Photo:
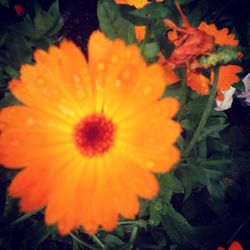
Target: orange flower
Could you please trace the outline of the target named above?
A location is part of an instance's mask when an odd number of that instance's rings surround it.
[[[224,100],[224,96],[222,92],[223,91],[228,90],[231,86],[231,85],[240,81],[240,79],[237,75],[237,73],[239,73],[243,70],[242,67],[235,65],[227,65],[225,66],[220,66],[219,73],[217,89],[217,100],[222,101]],[[211,74],[210,79],[201,74],[191,70],[187,70],[187,84],[191,89],[195,91],[199,94],[201,95],[205,95],[209,94],[209,85],[213,84],[214,78],[214,73],[212,70]]]
[[[198,29],[203,31],[212,36],[215,38],[215,43],[221,46],[229,45],[230,46],[237,46],[239,42],[239,41],[235,39],[235,35],[233,34],[229,34],[229,30],[226,28],[224,28],[220,30],[219,31],[215,25],[216,24],[210,24],[210,25],[205,22],[201,22],[198,28]]]
[[[218,86],[217,89],[223,91],[221,90],[226,90],[230,88],[231,85],[240,81],[240,78],[236,75],[239,73],[243,70],[242,67],[241,67],[237,65],[227,65],[223,66],[220,66],[218,82]],[[214,78],[214,74],[212,71],[211,76],[211,82],[213,82]]]
[[[244,250],[240,243],[237,241],[233,241],[231,245],[229,246],[228,250]],[[225,248],[220,246],[216,249],[219,250],[225,250]]]
[[[185,64],[192,64],[197,57],[202,55],[206,55],[212,52],[215,44],[222,46],[229,45],[234,46],[238,46],[238,40],[235,40],[235,36],[233,34],[229,34],[229,30],[226,28],[221,29],[223,30],[218,30],[214,24],[210,24],[210,25],[205,22],[201,22],[197,28],[191,27],[177,0],[175,0],[175,4],[180,14],[181,18],[183,22],[182,27],[179,27],[170,20],[165,18],[164,22],[165,26],[173,30],[168,32],[168,39],[173,42],[176,47],[168,60],[169,64],[175,65],[176,67],[181,66]],[[181,33],[181,36],[178,35],[177,31]],[[241,55],[239,53],[239,58]]]
[[[146,26],[135,26],[135,34],[136,38],[139,43],[144,39],[146,32]]]
[[[165,173],[180,159],[180,154],[174,144],[181,131],[180,124],[172,120],[178,109],[178,102],[173,98],[159,99],[165,87],[162,68],[159,64],[146,65],[136,45],[127,45],[121,40],[110,41],[98,30],[91,35],[88,47],[88,63],[82,53],[72,42],[66,41],[61,42],[60,47],[53,46],[46,52],[38,49],[35,53],[35,64],[22,66],[19,80],[12,80],[9,85],[11,92],[25,105],[3,108],[0,113],[0,163],[10,168],[18,168],[22,169],[13,180],[8,190],[11,197],[20,198],[20,211],[29,212],[46,206],[45,219],[47,224],[57,224],[60,234],[66,234],[82,225],[88,234],[95,233],[99,226],[108,231],[115,228],[119,214],[125,218],[134,218],[139,210],[138,196],[147,199],[151,199],[156,196],[159,190],[159,185],[153,173]]]
[[[205,95],[209,94],[209,84],[210,82],[208,78],[207,78],[203,75],[190,70],[187,70],[187,85],[194,91],[201,95]]]
[[[175,24],[169,19],[164,19],[164,23],[166,27],[167,27],[173,30],[168,33],[169,40],[173,42],[176,47],[173,52],[169,59],[169,64],[175,65],[177,67],[191,62],[198,56],[204,55],[209,53],[213,51],[214,45],[214,38],[205,32],[199,29],[192,27],[189,23],[179,4],[178,0],[175,0],[175,4],[180,14],[181,18],[183,22],[182,27],[179,27]],[[181,33],[179,37],[177,31]]]
[[[229,246],[228,250],[243,250],[243,248],[239,242],[235,241],[234,240],[230,246]]]
[[[118,4],[126,4],[136,7],[134,8],[140,9],[149,4],[151,3],[147,0],[115,0],[115,3]]]
[[[179,78],[178,76],[177,76],[169,64],[165,65],[166,61],[162,53],[159,53],[158,56],[158,63],[159,63],[164,66],[164,76],[166,85],[168,85],[176,83],[181,80]]]

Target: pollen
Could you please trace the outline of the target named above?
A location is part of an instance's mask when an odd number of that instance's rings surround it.
[[[89,157],[101,156],[109,151],[113,144],[116,127],[112,121],[108,119],[102,114],[93,114],[86,117],[76,126],[74,135],[76,144],[79,149],[84,156]]]

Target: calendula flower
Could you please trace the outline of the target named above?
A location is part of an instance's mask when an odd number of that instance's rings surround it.
[[[189,24],[188,20],[182,10],[178,1],[179,0],[175,0],[175,4],[180,14],[183,23],[181,28],[179,27],[169,19],[164,19],[164,25],[172,30],[168,34],[169,40],[173,42],[176,47],[168,60],[168,63],[177,67],[182,66],[193,61],[197,57],[212,52],[215,44],[213,37],[202,30],[193,27]],[[181,33],[180,37],[177,32]]]
[[[233,46],[237,46],[239,43],[240,42],[236,39],[234,34],[229,34],[229,30],[226,28],[224,28],[220,30],[218,30],[215,24],[208,24],[205,22],[201,22],[199,26],[198,27],[199,30],[201,30],[214,37],[215,41],[215,43],[221,46],[226,46],[224,45]]]
[[[178,102],[173,98],[159,99],[165,87],[165,82],[161,66],[157,64],[147,65],[141,56],[138,48],[134,45],[127,45],[121,40],[110,41],[98,30],[91,35],[88,46],[88,63],[78,47],[65,39],[58,47],[52,45],[47,52],[40,50],[35,51],[35,64],[22,66],[19,80],[11,80],[9,87],[11,91],[24,105],[4,108],[0,113],[0,163],[10,168],[21,168],[21,172],[16,175],[7,191],[12,197],[20,198],[20,211],[27,212],[45,207],[45,222],[50,225],[56,223],[61,234],[66,234],[81,225],[88,234],[95,233],[100,225],[107,231],[115,228],[119,214],[125,218],[134,218],[139,210],[138,196],[149,200],[157,195],[159,188],[154,172],[163,173],[169,170],[180,159],[180,153],[173,145],[181,131],[180,125],[171,119],[178,110]]]
[[[151,3],[147,0],[115,0],[115,3],[118,4],[125,4],[133,6],[138,9],[140,9],[149,4]]]
[[[187,85],[193,90],[201,95],[205,95],[209,94],[209,85],[213,84],[214,76],[213,70],[209,79],[200,72],[202,68],[202,64],[196,59],[201,56],[210,54],[214,50],[215,44],[222,46],[228,45],[237,46],[238,42],[233,34],[227,34],[230,32],[225,28],[219,31],[214,24],[209,25],[204,22],[201,23],[197,28],[191,27],[177,0],[175,0],[175,4],[180,14],[183,23],[181,28],[177,26],[170,20],[165,18],[164,22],[165,26],[172,29],[167,34],[168,38],[176,47],[170,57],[170,58],[162,62],[167,72],[171,68],[186,66],[187,68]],[[220,66],[217,90],[217,100],[222,102],[224,98],[223,93],[230,88],[232,84],[236,83],[240,80],[236,73],[241,73],[242,67],[235,65],[227,65],[225,66]],[[179,36],[178,32],[182,34]]]
[[[224,100],[224,96],[223,92],[230,89],[231,85],[240,81],[240,78],[236,75],[239,73],[243,70],[241,66],[235,65],[227,65],[223,66],[220,66],[219,71],[218,83],[217,88],[217,95],[216,99],[221,102]],[[212,85],[214,80],[214,73],[215,72],[211,71],[210,79],[209,79],[202,74],[195,71],[189,70],[187,70],[187,84],[191,89],[195,91],[199,94],[201,95],[205,95],[209,94],[209,85]]]

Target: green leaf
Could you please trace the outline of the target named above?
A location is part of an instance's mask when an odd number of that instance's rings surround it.
[[[51,226],[50,228],[48,227],[43,223],[39,223],[38,225],[31,227],[33,228],[29,235],[26,239],[26,241],[30,247],[36,248],[39,245],[47,239],[50,235],[53,230],[53,229]]]
[[[9,8],[9,5],[8,0],[0,0],[0,4],[8,8]]]
[[[130,34],[134,30],[134,25],[129,22],[122,17],[120,13],[118,5],[114,4],[114,2],[110,0],[101,0],[99,1],[98,2],[97,11],[97,15],[98,17],[101,30],[105,33],[106,36],[113,40],[113,39],[120,38],[127,42],[127,43],[136,42],[136,40],[135,35]]]
[[[165,192],[170,192],[170,191],[174,193],[182,193],[183,191],[183,187],[181,183],[176,177],[173,172],[172,170],[171,172],[164,174],[160,179],[160,196],[163,197],[165,196],[163,195],[167,193]],[[170,202],[171,197],[171,195],[169,200]]]
[[[185,193],[184,200],[186,200],[190,195],[193,189],[199,186],[209,185],[209,180],[206,172],[204,168],[197,162],[190,162],[190,164],[188,165],[182,165],[176,169],[176,175],[184,187],[185,189]]]
[[[58,33],[58,31],[62,28],[63,24],[63,22],[60,16],[58,15],[53,15],[48,12],[42,10],[38,12],[37,11],[34,22],[37,35],[37,38],[44,36],[52,36]]]
[[[147,4],[144,8],[138,9],[134,9],[128,12],[127,11],[127,15],[128,19],[132,17],[142,18],[146,20],[147,19],[160,19],[169,17],[171,14],[170,9],[167,7],[161,4],[157,3],[152,3],[148,5]]]
[[[163,95],[163,97],[174,97],[178,99],[180,99],[181,93],[182,91],[179,85],[180,84],[172,84],[174,85],[167,86]]]
[[[140,48],[141,47],[142,54],[147,61],[152,60],[153,60],[157,59],[157,55],[159,50],[158,44],[155,42],[149,42],[151,43],[141,44]]]
[[[0,100],[0,109],[8,106],[18,105],[22,104],[10,93],[6,93],[3,99]]]
[[[233,87],[240,91],[245,91],[246,90],[245,85],[242,81],[238,83],[232,85]]]
[[[188,114],[195,115],[199,115],[203,113],[205,108],[208,101],[208,96],[199,96],[195,98],[190,101],[187,105],[187,110]]]
[[[207,137],[209,136],[214,137],[215,134],[216,138],[218,137],[218,132],[219,132],[225,128],[228,127],[229,124],[219,124],[217,125],[216,125],[205,127],[203,131],[200,136],[198,141],[202,141],[203,140]]]
[[[108,234],[104,239],[107,247],[109,248],[107,249],[118,249],[116,248],[123,246],[121,245],[125,244],[125,242],[121,240],[121,239],[114,235],[110,234]]]
[[[48,11],[48,13],[52,15],[53,16],[58,16],[60,15],[59,2],[58,0],[54,0],[54,1],[50,7]]]
[[[156,199],[151,202],[149,210],[150,214],[149,222],[152,227],[155,227],[159,225],[161,220],[161,212],[163,208],[163,204],[161,199]]]
[[[164,215],[161,217],[161,221],[167,233],[172,241],[172,242],[180,244],[191,241],[196,241],[196,236],[195,231],[193,228],[183,216],[179,213],[170,205],[169,205],[168,209],[168,213]]]
[[[208,190],[210,194],[213,199],[225,199],[225,191],[222,186],[219,182],[213,182],[212,184],[208,185]]]

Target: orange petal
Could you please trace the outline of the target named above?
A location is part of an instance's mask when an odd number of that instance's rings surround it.
[[[135,34],[136,38],[139,43],[144,39],[146,32],[146,26],[137,26],[133,27],[135,28]]]
[[[198,93],[198,94],[203,95],[207,95],[209,93],[209,89],[208,85],[209,83],[209,79],[204,76],[204,75],[190,71],[187,71],[187,84],[190,88]]]

